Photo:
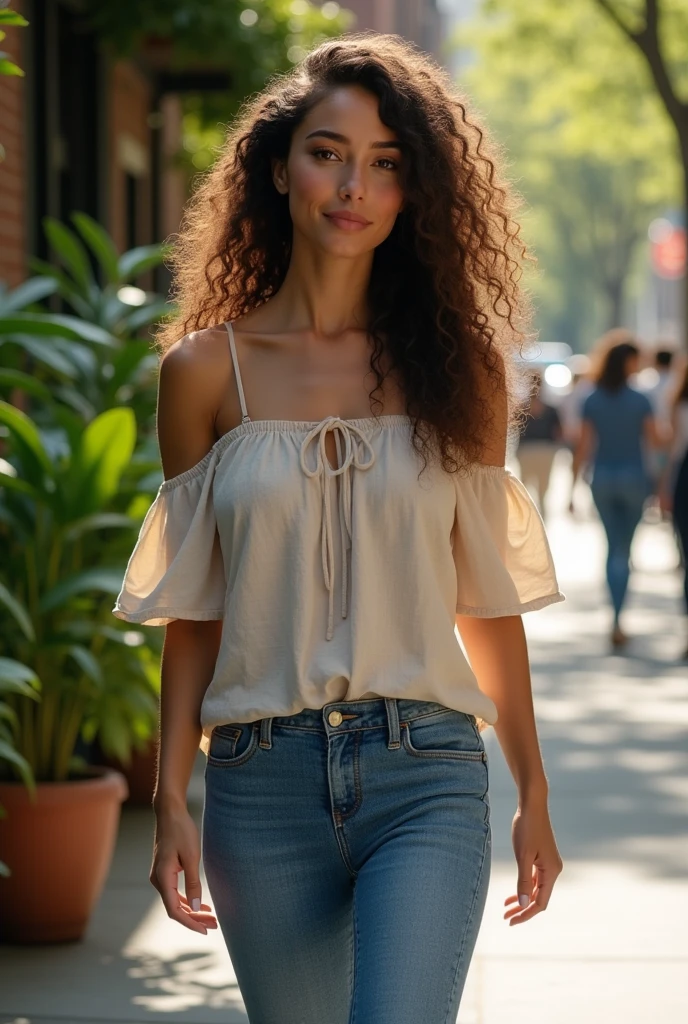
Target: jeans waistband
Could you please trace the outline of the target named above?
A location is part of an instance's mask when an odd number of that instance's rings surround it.
[[[260,746],[269,750],[272,746],[272,724],[281,726],[322,732],[328,735],[365,729],[388,728],[388,749],[397,749],[400,745],[400,726],[415,719],[453,710],[438,702],[394,698],[369,698],[351,701],[330,702],[318,709],[305,709],[294,715],[269,717],[260,719]]]

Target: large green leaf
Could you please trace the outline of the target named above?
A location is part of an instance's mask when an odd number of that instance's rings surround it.
[[[69,577],[58,584],[51,590],[44,594],[40,602],[40,609],[45,612],[53,610],[66,604],[74,596],[91,591],[96,591],[116,596],[120,591],[125,570],[116,568],[97,567],[88,569]]]
[[[36,639],[33,625],[28,611],[25,607],[9,590],[1,581],[0,584],[0,605],[7,609],[14,619],[27,639],[32,642]]]
[[[20,14],[14,11],[4,9],[0,11],[0,25],[5,25],[20,26],[24,27],[29,25],[29,22]]]
[[[46,215],[42,221],[45,233],[52,247],[62,263],[66,267],[83,290],[87,293],[93,284],[93,276],[87,252],[76,235],[72,231],[59,221]]]
[[[44,473],[50,478],[54,478],[54,467],[46,451],[37,429],[33,422],[20,410],[6,402],[0,400],[0,423],[4,423],[8,428],[12,437],[12,443],[20,455],[25,475],[29,483],[42,488]]]
[[[113,241],[103,227],[92,218],[83,212],[73,212],[71,218],[82,236],[96,257],[105,274],[108,281],[115,284],[119,279],[119,270],[118,263],[119,255]]]
[[[39,336],[59,336],[70,340],[87,341],[109,347],[115,347],[118,343],[114,336],[102,328],[78,317],[62,314],[17,312],[0,316],[0,337],[22,332]]]
[[[28,697],[35,700],[39,700],[40,683],[36,673],[28,666],[14,659],[0,657],[0,693],[13,693]]]
[[[138,247],[130,250],[121,255],[118,263],[119,275],[122,280],[129,280],[138,276],[148,270],[160,265],[171,247],[157,244]]]
[[[51,393],[48,387],[41,381],[35,377],[15,369],[5,369],[0,367],[0,386],[19,389],[38,398],[47,403],[51,401]]]
[[[105,411],[91,422],[83,433],[72,460],[69,473],[63,480],[65,505],[69,519],[79,518],[101,510],[117,493],[122,473],[131,461],[136,441],[136,425],[133,410],[126,408],[116,408]]]
[[[49,296],[57,290],[58,284],[54,278],[43,276],[27,279],[10,293],[2,297],[0,304],[0,311],[4,314],[22,309]]]
[[[33,358],[47,367],[57,375],[71,379],[77,378],[79,374],[75,360],[69,359],[63,354],[63,350],[58,350],[54,344],[55,338],[44,339],[22,334],[14,334],[8,340],[22,349]],[[80,343],[73,341],[63,341],[63,346],[76,346]]]
[[[174,307],[165,300],[160,299],[142,306],[133,311],[125,317],[128,330],[133,333],[143,327],[155,322],[168,315],[172,312]]]
[[[81,645],[74,644],[69,646],[68,651],[69,655],[74,659],[86,676],[100,688],[104,683],[104,679],[102,669],[97,659],[89,649]]]
[[[12,491],[26,495],[36,501],[41,500],[42,496],[41,491],[24,480],[17,476],[14,476],[0,471],[0,489],[4,488],[9,491]]]
[[[6,740],[0,739],[0,760],[4,760],[14,765],[17,769],[24,783],[32,794],[35,792],[35,787],[33,775],[30,765],[22,755]]]
[[[137,522],[133,518],[121,513],[97,513],[85,517],[73,523],[65,532],[65,541],[72,542],[85,533],[96,530],[114,528],[136,528]]]
[[[57,267],[47,262],[38,259],[34,257],[29,257],[28,264],[31,270],[49,279],[56,281],[58,286],[60,295],[68,301],[78,315],[88,320],[92,314],[92,304],[82,297],[77,288],[67,274]]]

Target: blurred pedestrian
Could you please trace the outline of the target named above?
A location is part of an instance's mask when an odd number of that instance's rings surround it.
[[[688,364],[686,364],[680,384],[673,400],[670,404],[670,419],[672,430],[672,438],[669,463],[665,471],[660,489],[660,502],[663,509],[672,513],[674,527],[681,550],[685,609],[688,616]],[[682,657],[688,661],[688,645]]]
[[[658,495],[661,481],[664,477],[669,461],[672,430],[671,422],[672,412],[672,398],[676,390],[677,382],[674,366],[675,360],[673,350],[663,346],[656,349],[654,353],[654,365],[643,370],[639,373],[636,387],[645,394],[651,403],[659,435],[662,441],[661,447],[648,452],[647,464],[652,484],[653,495]]]
[[[524,429],[520,437],[517,453],[522,483],[533,493],[540,512],[544,518],[546,505],[545,500],[549,485],[554,458],[563,438],[561,421],[556,408],[542,400],[543,377],[539,371],[532,374],[532,383],[531,398]]]
[[[630,571],[630,551],[636,528],[641,519],[645,502],[651,491],[646,459],[647,446],[657,447],[660,443],[651,405],[647,397],[629,386],[628,378],[638,370],[639,347],[629,341],[612,347],[607,353],[594,391],[589,395],[584,404],[581,436],[574,457],[574,477],[583,465],[592,460],[591,492],[606,534],[608,545],[606,576],[613,609],[612,645],[616,648],[626,645],[628,638],[621,626],[620,617],[627,593]]]

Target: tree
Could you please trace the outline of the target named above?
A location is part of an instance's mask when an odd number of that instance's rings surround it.
[[[511,162],[511,171],[528,204],[524,227],[546,272],[532,282],[540,305],[540,332],[584,348],[586,338],[620,320],[623,297],[650,220],[679,194],[678,173],[669,124],[643,72],[641,60],[629,55],[613,26],[602,19],[589,0],[577,0],[565,7],[553,0],[533,0],[526,6],[515,0],[484,0],[475,22],[459,41],[479,57],[463,76],[498,139],[503,142]]]
[[[616,5],[610,0],[593,0],[643,56],[658,94],[669,118],[675,129],[683,174],[684,216],[688,210],[688,101],[679,94],[687,91],[686,82],[688,67],[687,45],[688,41],[688,9],[680,0],[641,0],[639,13],[634,5],[629,20],[627,7]],[[688,266],[684,274],[684,343],[688,349]]]

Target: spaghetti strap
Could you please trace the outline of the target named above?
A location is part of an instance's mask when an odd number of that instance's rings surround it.
[[[250,422],[250,416],[248,415],[243,386],[237,355],[236,351],[234,333],[232,323],[228,321],[224,323],[229,337],[230,350],[234,368],[235,376],[242,414],[242,423],[246,422]]]

